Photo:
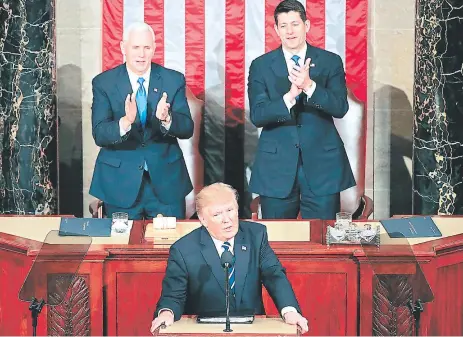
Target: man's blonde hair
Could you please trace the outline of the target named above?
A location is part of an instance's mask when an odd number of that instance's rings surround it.
[[[203,208],[212,203],[212,201],[217,200],[217,197],[219,194],[228,193],[233,196],[237,204],[239,196],[237,191],[231,186],[227,184],[220,182],[215,183],[205,187],[196,195],[195,200],[195,205],[198,216],[200,214]]]

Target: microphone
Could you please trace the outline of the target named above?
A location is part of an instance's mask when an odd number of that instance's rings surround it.
[[[229,251],[224,251],[221,256],[221,264],[223,268],[228,268],[232,265],[233,261],[233,254]],[[228,284],[228,280],[227,278],[227,282]]]
[[[225,274],[225,293],[226,299],[225,297],[226,303],[226,320],[224,332],[230,332],[234,331],[230,328],[230,320],[229,311],[230,301],[229,297],[230,295],[229,272],[229,268],[230,268],[232,264],[234,259],[233,255],[230,251],[226,250],[222,253],[222,254],[220,259],[222,267],[224,268]]]

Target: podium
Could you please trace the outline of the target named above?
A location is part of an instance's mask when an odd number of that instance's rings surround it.
[[[399,251],[388,252],[385,248],[372,255],[367,255],[361,246],[326,245],[324,240],[327,222],[300,220],[260,221],[267,225],[270,244],[285,268],[296,295],[303,314],[309,321],[311,336],[371,335],[412,335],[411,329],[404,329],[412,318],[410,312],[391,303],[394,294],[389,291],[386,297],[382,281],[399,281],[411,274],[418,263],[434,295],[434,300],[426,304],[421,320],[420,335],[463,335],[463,291],[458,291],[463,277],[463,217],[432,216],[442,234],[442,238],[417,238],[408,240],[416,260],[412,262]],[[153,236],[151,223],[135,221],[130,237],[94,238],[65,302],[54,308],[64,315],[57,315],[47,307],[43,307],[36,333],[41,336],[58,335],[53,332],[70,328],[70,335],[148,336],[157,300],[160,295],[169,253],[170,244]],[[43,240],[49,231],[59,229],[59,218],[19,217],[0,217],[0,288],[7,291],[0,291],[0,335],[32,335],[30,315],[27,303],[19,301],[18,294]],[[35,295],[48,301],[54,292],[56,281],[65,279],[76,270],[72,268],[73,257],[57,251],[56,258],[41,269],[39,288]],[[278,311],[268,293],[263,289],[264,309],[268,316],[278,317]],[[176,226],[181,236],[201,225],[196,221],[181,221]],[[261,331],[240,332],[240,328],[254,328],[258,325],[239,327],[232,323],[233,334],[262,335]],[[161,335],[183,334],[185,331],[161,330]],[[395,238],[381,241],[382,248],[394,243]],[[358,224],[369,223],[373,227],[381,224],[373,219]],[[400,293],[413,295],[404,284]],[[224,335],[222,326],[217,326],[217,335]],[[282,328],[291,328],[279,320]],[[176,328],[188,322],[179,321]]]
[[[266,336],[298,336],[298,330],[296,326],[289,325],[283,322],[281,318],[274,317],[256,316],[252,324],[234,324],[230,327],[234,332],[226,333],[224,332],[225,324],[198,324],[196,321],[196,316],[184,316],[172,325],[164,329],[160,329],[158,334],[154,334],[157,336],[173,337],[174,336],[187,336],[191,337],[196,336]]]

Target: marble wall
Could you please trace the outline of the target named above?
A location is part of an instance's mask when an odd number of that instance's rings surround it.
[[[414,140],[414,183],[413,187],[414,203],[414,214],[463,214],[463,60],[463,6],[460,0],[417,0],[416,33],[415,91]]]
[[[57,212],[57,175],[56,114],[54,20],[54,0],[3,0],[0,6],[0,208],[0,214],[50,214]]]

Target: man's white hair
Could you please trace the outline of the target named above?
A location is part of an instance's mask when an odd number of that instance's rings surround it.
[[[131,24],[125,29],[124,28],[123,37],[123,42],[128,41],[131,32],[133,32],[138,31],[136,32],[145,31],[149,31],[152,36],[154,42],[155,40],[155,35],[153,30],[152,27],[144,22],[135,22]]]

